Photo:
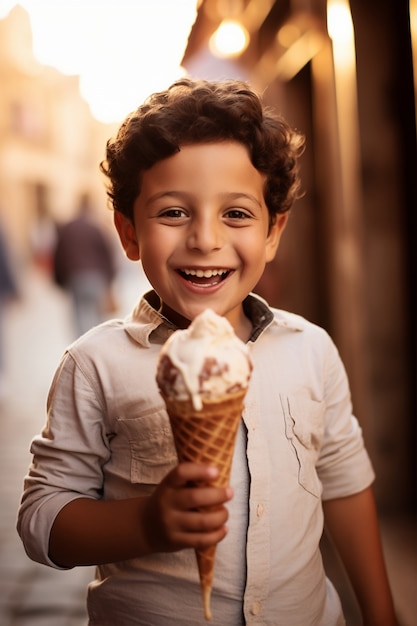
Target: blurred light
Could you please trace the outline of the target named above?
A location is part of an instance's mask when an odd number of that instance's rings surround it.
[[[15,0],[0,0],[0,19],[7,17],[7,16],[11,10],[16,4]]]
[[[282,80],[289,81],[319,52],[323,45],[323,37],[322,33],[311,30],[303,33],[281,56],[276,63],[276,73]]]
[[[300,37],[301,33],[299,28],[294,24],[284,24],[280,29],[278,33],[278,41],[284,48],[288,48]]]
[[[413,36],[417,31],[417,0],[410,0],[410,5],[409,9],[410,15],[410,25]]]
[[[353,36],[353,26],[349,3],[345,0],[329,0],[327,4],[327,22],[329,35],[335,42],[335,40],[342,44],[350,42]]]
[[[242,24],[234,20],[228,19],[224,19],[221,23],[210,39],[209,45],[213,54],[222,58],[228,58],[237,56],[245,50],[249,42],[249,34]]]
[[[413,65],[414,83],[414,87],[416,95],[415,100],[417,103],[417,0],[410,0],[410,5],[409,9],[410,15],[410,23],[411,39],[412,51]],[[417,121],[417,105],[415,108],[416,123]]]
[[[354,32],[352,18],[348,0],[328,0],[327,7],[327,19],[328,31],[333,43],[333,51],[336,65],[340,68],[344,67],[348,68],[355,65],[355,51]]]
[[[80,92],[87,101],[95,118],[104,123],[118,122],[139,105],[152,92],[164,89],[172,82],[186,73],[180,65],[186,47],[189,34],[196,17],[198,0],[151,0],[105,0],[20,0],[19,4],[27,10],[31,21],[34,55],[40,63],[54,67],[64,74],[80,76]]]

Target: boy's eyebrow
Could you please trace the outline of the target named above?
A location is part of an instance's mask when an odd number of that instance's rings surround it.
[[[189,196],[190,196],[190,194],[186,192],[177,191],[173,190],[163,190],[165,191],[158,192],[152,195],[147,199],[146,203],[147,205],[161,198],[163,198],[167,196],[172,197],[176,197],[183,198]]]
[[[224,196],[228,199],[235,200],[233,199],[245,198],[250,200],[257,204],[260,208],[262,208],[262,204],[257,197],[249,193],[245,192],[229,192],[224,194]]]
[[[186,191],[172,190],[165,190],[154,194],[147,199],[146,204],[149,205],[155,201],[161,198],[167,197],[171,197],[183,199],[192,199],[193,196],[194,195]],[[262,208],[262,204],[260,200],[255,196],[249,193],[245,192],[227,192],[220,194],[222,199],[229,200],[236,200],[240,198],[245,198],[253,202]]]

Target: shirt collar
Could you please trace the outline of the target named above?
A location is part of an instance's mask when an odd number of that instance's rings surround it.
[[[252,293],[244,300],[243,305],[245,313],[252,323],[253,329],[249,341],[255,342],[262,333],[270,326],[276,326],[295,331],[302,331],[304,326],[300,317],[282,310],[270,308],[267,302],[257,294]]]
[[[177,327],[159,312],[160,300],[155,291],[151,290],[143,295],[131,314],[125,320],[125,328],[127,333],[142,346],[148,347],[152,344],[163,344]],[[297,322],[296,317],[289,317],[279,310],[271,310],[266,301],[256,294],[250,293],[244,301],[243,305],[246,316],[251,320],[253,328],[249,341],[254,343],[258,338],[271,324],[295,330],[302,330],[302,325]]]

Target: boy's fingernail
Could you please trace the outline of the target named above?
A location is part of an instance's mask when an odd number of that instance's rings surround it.
[[[232,499],[234,494],[233,488],[229,486],[229,487],[226,488],[226,495],[228,499]]]
[[[211,479],[212,477],[213,479],[218,477],[219,471],[215,466],[209,466],[207,471]]]

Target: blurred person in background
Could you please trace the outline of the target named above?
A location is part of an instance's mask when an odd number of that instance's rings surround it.
[[[10,300],[18,295],[18,289],[14,273],[12,268],[12,264],[3,229],[0,226],[0,401],[4,398],[7,392],[5,365],[4,327],[4,320],[6,308]]]
[[[116,273],[116,265],[113,247],[102,229],[95,221],[91,204],[88,196],[84,195],[81,199],[78,212],[75,218],[65,224],[58,226],[56,244],[53,257],[53,273],[56,284],[69,292],[73,303],[75,324],[77,335],[82,334],[105,319],[106,315],[113,313],[116,307],[112,290],[112,283]]]
[[[35,220],[30,232],[30,243],[33,261],[36,268],[38,269],[49,279],[52,273],[53,259],[53,255],[56,244],[57,230],[56,222],[50,213],[47,207],[44,188],[41,186],[37,186],[37,204]]]

